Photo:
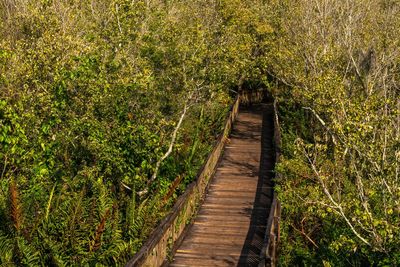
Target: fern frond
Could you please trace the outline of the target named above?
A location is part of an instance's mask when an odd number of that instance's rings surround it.
[[[46,208],[45,219],[46,223],[48,220],[48,216],[50,211],[52,199],[53,199],[54,192],[56,187],[56,183],[55,183],[50,194],[48,202]]]
[[[93,245],[90,249],[91,251],[95,251],[99,249],[101,245],[101,237],[105,230],[106,221],[110,213],[110,209],[107,209],[106,213],[105,214],[101,220],[99,225],[98,226],[96,231],[94,240]]]
[[[10,200],[10,211],[11,219],[13,223],[13,225],[16,231],[19,232],[22,223],[21,212],[21,208],[19,200],[19,195],[17,186],[13,178],[10,182],[9,188]]]
[[[0,262],[1,266],[7,266],[12,265],[13,249],[13,242],[12,238],[9,237],[11,236],[6,235],[1,232],[0,233]]]
[[[16,237],[15,244],[15,255],[13,256],[18,256],[18,261],[19,261],[21,265],[28,266],[40,266],[40,254],[34,247],[27,243],[27,241],[22,237]]]

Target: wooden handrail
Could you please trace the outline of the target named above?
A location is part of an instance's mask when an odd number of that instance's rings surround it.
[[[182,241],[186,227],[197,212],[197,208],[203,197],[208,185],[209,180],[215,171],[223,149],[239,110],[240,97],[237,97],[226,118],[224,130],[219,137],[217,142],[209,156],[206,162],[200,170],[194,182],[190,184],[182,195],[178,199],[167,217],[161,221],[161,222],[152,233],[140,250],[126,265],[127,267],[138,266],[149,266],[151,267],[163,265],[165,261],[179,245]]]
[[[264,239],[264,243],[263,247],[261,251],[259,267],[274,267],[277,265],[278,247],[280,239],[280,225],[281,207],[275,191],[274,190],[272,203],[267,222],[267,226],[265,235]],[[275,163],[279,163],[281,155],[281,136],[279,120],[278,115],[278,111],[277,102],[275,99],[273,104],[274,116],[274,141],[275,159]],[[274,178],[279,180],[279,172]]]
[[[265,92],[265,89],[261,88],[259,89],[247,90],[243,90],[239,91],[240,103],[244,105],[252,104],[257,103],[261,103],[263,100]]]

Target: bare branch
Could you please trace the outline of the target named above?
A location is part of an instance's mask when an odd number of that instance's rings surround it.
[[[303,223],[302,225],[302,230],[297,229],[293,224],[291,224],[289,225],[293,227],[292,228],[304,236],[314,247],[319,248],[319,246],[310,238],[308,234],[305,233],[303,227]],[[304,218],[302,221],[303,222]]]
[[[118,27],[121,34],[123,33],[122,30],[119,18],[119,13],[118,15],[119,10],[118,5],[117,3],[115,6],[116,11],[116,15]]]
[[[171,154],[176,141],[177,135],[178,132],[187,113],[187,112],[191,106],[192,97],[193,97],[195,91],[192,91],[185,104],[182,112],[178,122],[173,132],[169,146],[168,150],[165,153],[157,162],[152,177],[148,180],[146,188],[137,194],[141,196],[147,194],[149,185],[155,181],[157,177],[158,173],[160,167],[162,162]]]
[[[335,206],[340,215],[345,221],[348,225],[354,234],[364,243],[369,246],[371,246],[369,242],[364,238],[361,235],[355,228],[345,214],[343,209],[341,205],[335,201],[326,186],[319,172],[313,162],[310,158],[305,150],[304,149],[304,153],[308,160],[312,168],[312,169],[316,175],[325,194],[328,198],[331,203]]]

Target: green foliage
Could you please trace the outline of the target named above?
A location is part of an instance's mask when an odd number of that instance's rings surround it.
[[[395,1],[321,1],[272,1],[270,12],[276,34],[264,63],[269,73],[278,83],[275,92],[281,103],[281,114],[283,137],[283,161],[276,167],[282,178],[278,182],[278,192],[283,205],[281,262],[283,266],[303,265],[322,266],[398,266],[400,261],[398,252],[400,223],[398,209],[400,187],[398,183],[399,165],[399,74],[398,39],[400,22],[399,17],[399,3]]]
[[[229,90],[236,89],[241,77],[253,75],[256,56],[254,52],[261,38],[270,31],[256,6],[259,1],[156,1],[96,0],[87,2],[77,1],[29,1],[6,1],[1,4],[0,19],[0,265],[61,266],[123,265],[140,247],[157,222],[167,213],[174,200],[193,179],[219,133],[231,100]],[[150,186],[150,195],[142,200],[136,193],[144,189],[155,168],[156,163],[166,151],[183,106],[189,103],[191,107],[180,130],[171,156],[162,162],[157,181]],[[175,178],[184,175],[183,184],[166,204],[162,200]],[[12,216],[12,207],[16,208],[21,216]],[[15,227],[17,217],[21,226]],[[193,91],[193,99],[187,99]]]

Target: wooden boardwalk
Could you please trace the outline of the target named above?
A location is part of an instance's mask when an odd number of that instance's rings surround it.
[[[271,179],[273,175],[271,171],[274,167],[273,136],[273,112],[272,105],[261,104],[246,108],[241,108],[222,158],[218,165],[216,172],[211,182],[205,199],[194,221],[173,258],[170,267],[197,266],[257,266],[264,238],[266,225],[273,192]]]

